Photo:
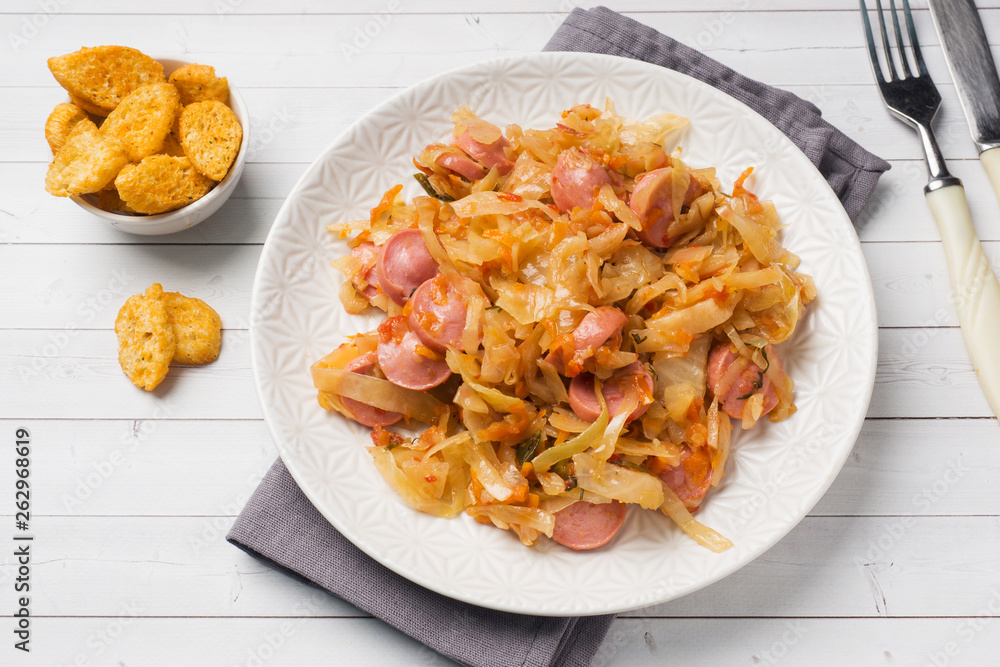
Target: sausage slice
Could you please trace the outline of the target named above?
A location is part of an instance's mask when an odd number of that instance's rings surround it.
[[[347,397],[341,397],[341,401],[356,421],[368,427],[383,426],[389,426],[399,421],[404,416],[400,413],[384,410]],[[365,375],[372,375],[377,359],[375,352],[368,352],[354,359],[345,366],[344,370]]]
[[[454,152],[446,152],[441,154],[434,162],[440,166],[455,173],[470,182],[481,179],[487,174],[486,170],[458,149],[454,149]]]
[[[510,145],[507,139],[500,134],[500,137],[491,143],[487,144],[474,139],[467,129],[457,139],[457,146],[487,170],[496,167],[499,174],[506,175],[512,170],[514,164],[507,156],[505,151]]]
[[[415,390],[426,390],[439,385],[446,381],[451,374],[450,369],[442,356],[428,349],[416,334],[411,331],[403,315],[385,319],[378,327],[379,341],[376,352],[378,364],[388,380],[399,386]]]
[[[688,509],[692,511],[697,509],[711,485],[712,475],[711,461],[707,451],[703,447],[693,451],[685,445],[681,453],[679,465],[666,468],[658,477],[673,490]]]
[[[728,342],[719,342],[710,351],[708,362],[708,385],[719,400],[721,409],[732,418],[741,419],[744,403],[755,393],[761,393],[764,397],[762,415],[771,411],[778,403],[777,395],[770,379],[753,361],[739,355]],[[766,350],[770,363],[782,364],[773,347],[769,345]]]
[[[636,233],[640,240],[647,245],[658,248],[670,247],[672,240],[668,233],[669,226],[674,220],[672,191],[673,167],[666,167],[648,172],[637,180],[628,205],[642,222],[643,230]],[[687,207],[705,191],[695,178],[691,178],[683,203]]]
[[[603,546],[612,540],[622,526],[627,513],[627,505],[618,501],[600,504],[578,501],[555,513],[555,522],[552,538],[558,543],[575,550],[589,550]]]
[[[596,194],[600,187],[606,184],[613,185],[614,180],[604,165],[596,160],[588,153],[578,148],[561,152],[551,175],[551,194],[556,205],[561,212],[566,213],[571,212],[574,207],[591,208],[596,198]]]
[[[627,393],[651,396],[654,390],[654,383],[651,375],[640,362],[636,361],[614,373],[602,386],[602,394],[612,418],[622,410]],[[568,389],[570,407],[578,417],[584,421],[593,422],[601,415],[601,406],[596,394],[594,376],[589,373],[583,373],[573,378]],[[648,403],[641,403],[628,417],[627,422],[631,422],[643,415],[648,408]]]
[[[395,233],[381,247],[376,264],[378,283],[384,293],[398,305],[403,305],[418,286],[438,273],[438,265],[427,248],[418,229],[406,229]]]
[[[470,279],[454,274],[439,274],[433,278],[424,282],[414,293],[410,300],[411,311],[408,320],[410,327],[426,346],[438,352],[443,352],[448,348],[461,348],[466,322],[466,315],[468,308],[467,294],[470,292],[482,294],[482,288]],[[482,338],[481,323],[478,339]]]
[[[613,338],[620,335],[627,318],[621,310],[610,306],[600,306],[596,310],[586,314],[572,334],[572,350],[565,347],[558,347],[546,356],[546,361],[553,363],[560,372],[567,377],[575,377],[583,371],[585,361],[594,356],[595,352]],[[571,355],[567,362],[566,355]]]

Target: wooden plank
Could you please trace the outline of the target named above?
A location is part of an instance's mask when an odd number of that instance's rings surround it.
[[[305,162],[250,162],[231,196],[230,201],[242,199],[274,199],[280,201],[284,199],[307,168],[309,163]],[[31,149],[35,157],[42,159],[28,162],[0,162],[0,181],[13,192],[24,193],[44,182],[49,162],[43,161],[52,157],[41,150],[45,147],[34,141]],[[37,139],[38,127],[30,131],[25,127],[17,136]],[[79,241],[70,239],[65,242],[97,242],[92,238],[81,236]],[[5,209],[10,213],[17,202],[5,202]],[[134,236],[128,236],[134,240],[143,240]],[[172,240],[176,236],[164,237]],[[243,239],[234,239],[234,243]]]
[[[233,246],[222,252],[219,245],[167,245],[124,249],[115,245],[90,246],[82,253],[79,246],[67,244],[37,245],[0,245],[0,284],[19,282],[36,287],[12,292],[7,298],[9,312],[18,313],[16,321],[0,321],[0,327],[43,329],[81,328],[92,329],[113,328],[115,316],[128,295],[140,292],[154,282],[161,282],[166,290],[204,299],[218,311],[226,328],[245,328],[250,305],[250,293],[261,246]],[[883,243],[863,245],[873,283],[881,326],[893,327],[925,327],[958,326],[943,251],[939,242],[931,243]],[[995,266],[1000,266],[1000,242],[986,242],[983,247]],[[334,271],[321,264],[320,270]],[[807,262],[801,268],[809,273]]]
[[[135,618],[135,607],[124,605],[111,618],[37,618],[33,620],[31,654],[26,655],[5,645],[0,651],[0,658],[7,667],[36,667],[40,665],[126,665],[139,664],[150,667],[242,665],[248,667],[340,664],[347,665],[419,665],[427,667],[448,667],[457,665],[400,632],[375,619],[318,618],[205,619],[201,618],[157,619]],[[310,598],[303,598],[301,605],[309,604]]]
[[[69,200],[50,196],[42,188],[47,167],[44,162],[27,163],[0,163],[0,181],[13,191],[24,195],[0,203],[0,242],[7,244],[41,244],[64,243],[87,244],[263,244],[286,195],[309,166],[303,163],[249,163],[231,198],[208,220],[188,230],[165,236],[148,237],[129,234],[113,228],[100,219],[89,214]]]
[[[225,247],[217,244],[203,246],[177,245],[128,247],[101,245],[82,248],[77,245],[56,245],[0,246],[0,282],[7,284],[19,283],[33,287],[17,291],[7,300],[9,312],[20,314],[16,321],[3,321],[0,326],[46,329],[113,329],[118,310],[130,295],[141,292],[156,281],[167,291],[174,291],[204,300],[220,314],[224,329],[246,329],[250,304],[250,293],[261,246],[255,245]]]
[[[249,87],[241,91],[250,113],[250,140],[247,162],[293,162],[310,163],[347,127],[401,88],[397,87],[358,87],[354,88],[314,87]],[[0,158],[5,162],[37,162],[47,164],[52,158],[43,133],[45,120],[55,105],[67,101],[63,90],[53,83],[42,87],[18,87],[5,90],[5,94],[17,95],[19,103],[8,115],[0,118],[0,140],[6,149]]]
[[[6,413],[29,419],[42,419],[52,416],[52,406],[59,406],[58,415],[65,418],[202,418],[233,419],[260,418],[251,379],[246,331],[238,330],[224,333],[221,359],[204,367],[175,367],[155,393],[142,392],[129,384],[117,364],[116,342],[112,333],[105,330],[0,330],[0,393],[6,397]],[[881,329],[879,370],[868,415],[874,417],[989,417],[993,416],[966,355],[959,329]]]
[[[279,454],[262,420],[203,420],[139,419],[135,420],[15,420],[3,422],[11,428],[28,428],[34,444],[31,462],[35,492],[32,507],[34,516],[204,516],[213,527],[219,516],[231,521],[241,510]],[[0,457],[0,473],[13,478],[14,460]]]
[[[931,665],[989,665],[995,658],[995,647],[1000,640],[1000,624],[992,623],[991,598],[984,594],[982,618],[876,619],[673,619],[618,618],[592,664],[596,667],[661,667],[665,665],[741,665],[765,667],[776,665],[880,664]],[[133,618],[125,608],[113,618],[89,619],[35,618],[31,656],[4,647],[0,655],[9,667],[34,667],[41,665],[143,664],[151,667],[241,665],[275,667],[328,664],[361,665],[396,665],[446,667],[457,665],[375,619],[159,619]]]
[[[794,666],[837,665],[986,665],[995,659],[995,648],[1000,638],[1000,624],[990,622],[999,606],[992,592],[983,591],[981,597],[982,619],[957,618],[901,619],[680,619],[668,621],[624,618],[617,620],[592,664],[596,667],[624,666],[649,667],[664,665],[739,665],[770,667],[780,664]]]
[[[940,234],[928,207],[923,193],[928,177],[924,161],[920,160],[893,160],[891,169],[882,176],[867,206],[855,225],[861,241],[883,243],[901,241],[940,241]],[[997,214],[997,200],[979,159],[949,159],[948,166],[951,172],[963,181],[973,220],[981,240],[1000,240],[1000,218]],[[869,265],[874,275],[880,268]],[[900,138],[901,143],[907,140]]]
[[[349,17],[355,15],[377,15],[381,10],[397,14],[450,14],[455,8],[445,0],[424,0],[420,2],[382,2],[365,5],[344,0],[330,0],[320,3],[302,0],[282,4],[281,14],[307,13],[311,15],[337,14]],[[264,0],[224,0],[218,4],[199,2],[195,0],[181,0],[172,3],[170,15],[187,15],[231,14],[240,15],[272,15],[276,13],[274,5]],[[513,0],[500,5],[484,5],[470,8],[477,14],[514,13],[567,13],[571,7],[591,8],[601,3],[585,0],[569,2],[565,0]],[[162,8],[155,5],[135,5],[124,0],[103,0],[78,7],[65,5],[61,14],[162,14]],[[755,10],[794,9],[797,5],[789,0],[768,0],[750,5],[733,0],[707,0],[698,7],[701,11],[736,10],[742,12]],[[671,13],[688,12],[691,8],[666,6],[653,0],[629,0],[607,3],[620,12],[644,12]],[[30,14],[39,10],[38,3],[29,0],[13,0],[3,7],[1,14]],[[817,8],[836,9],[844,7],[844,0],[819,0]]]
[[[991,622],[990,597],[984,596],[982,618],[874,619],[656,619],[619,618],[612,627],[592,667],[659,667],[663,665],[773,665],[876,664],[931,665],[938,664],[991,665],[1000,636],[1000,625]],[[325,664],[335,655],[338,664],[407,665],[442,667],[456,665],[375,619],[132,619],[124,609],[113,619],[36,619],[32,655],[26,660],[23,655],[2,654],[11,667],[33,667],[39,664],[96,664],[140,664],[158,667],[180,664],[211,667],[223,664],[290,666]]]
[[[54,82],[45,65],[46,58],[79,48],[79,44],[68,45],[61,35],[87,35],[86,44],[116,44],[127,34],[142,34],[141,41],[131,43],[154,57],[183,54],[183,58],[212,65],[236,86],[259,85],[268,80],[282,86],[382,85],[405,76],[405,86],[454,66],[516,52],[539,51],[562,19],[554,16],[551,21],[537,16],[509,14],[484,15],[477,21],[470,14],[452,13],[440,15],[389,15],[369,29],[373,37],[364,33],[371,18],[363,15],[354,16],[293,14],[273,16],[265,22],[254,16],[222,15],[163,16],[154,31],[148,30],[149,20],[138,15],[50,15],[47,25],[30,38],[8,46],[9,70],[0,75],[0,85],[52,86]],[[21,17],[1,16],[0,35],[19,34],[23,22]],[[434,40],[430,35],[448,35],[447,40]]]
[[[349,125],[396,92],[428,77],[422,76],[414,79],[386,82],[384,87],[365,87],[363,83],[335,82],[323,87],[264,87],[260,78],[249,79],[255,85],[242,91],[251,115],[251,162],[310,162]],[[845,85],[832,82],[782,87],[820,106],[828,121],[869,150],[887,159],[923,161],[920,144],[914,132],[888,114],[872,83]],[[20,162],[47,162],[52,158],[42,133],[44,121],[55,104],[66,101],[61,89],[53,85],[41,87],[15,87],[5,91],[17,96],[20,104],[0,120],[0,139],[6,147],[1,160]],[[953,86],[943,83],[939,87],[944,103],[935,125],[936,136],[947,159],[974,159],[978,157]],[[922,170],[915,168],[913,175],[919,178]]]
[[[722,581],[689,596],[638,612],[639,616],[690,617],[783,617],[974,616],[983,604],[984,592],[998,586],[994,557],[1000,545],[1000,524],[996,516],[938,517],[904,515],[892,517],[807,517],[770,551]],[[295,606],[311,588],[265,566],[223,541],[232,519],[225,517],[73,517],[34,517],[31,523],[37,557],[32,568],[38,588],[32,600],[32,614],[43,616],[113,616],[125,604],[137,604],[143,616],[340,616],[360,613],[342,601],[327,595],[306,613]],[[13,563],[0,566],[2,576],[13,577]]]
[[[43,420],[2,421],[11,428],[29,428],[35,445],[32,461],[37,493],[32,505],[35,516],[186,516],[235,517],[278,455],[264,423],[257,420]],[[812,511],[811,516],[930,515],[1000,515],[1000,496],[982,493],[1000,474],[1000,451],[995,446],[998,427],[995,419],[909,420],[867,420],[853,452],[831,488]],[[13,459],[0,458],[0,477],[13,475]],[[961,471],[961,484],[946,483],[957,475]]]
[[[245,616],[268,617],[321,616],[358,616],[362,612],[339,598],[325,593],[314,596],[315,588],[261,563],[224,540],[234,520],[230,517],[33,517],[31,524],[36,557],[31,573],[39,583],[32,598],[32,614],[56,616],[114,616],[125,605],[136,605],[141,617],[170,616]],[[11,564],[0,567],[3,578],[13,576]],[[304,609],[303,599],[313,599]],[[176,489],[164,497],[167,502]]]
[[[9,243],[263,243],[283,200],[309,165],[300,162],[286,163],[253,162],[248,165],[232,197],[212,219],[182,233],[147,239],[114,230],[69,202],[49,196],[40,189],[47,167],[43,162],[19,163],[0,162],[0,180],[12,191],[29,195],[5,201],[0,211],[0,240]],[[866,210],[856,225],[860,238],[868,242],[936,241],[941,238],[922,193],[928,177],[922,160],[894,160],[890,171],[883,176]],[[1000,240],[1000,218],[997,214],[997,201],[980,162],[974,159],[949,160],[950,170],[964,182],[971,210],[980,238],[986,241]]]
[[[796,0],[756,0],[752,3],[741,0],[702,0],[695,11],[687,4],[672,5],[653,0],[616,0],[603,3],[618,12],[663,14],[733,12],[741,14],[766,11],[801,11],[802,3]],[[198,0],[172,0],[170,15],[273,15],[277,13],[274,4],[264,0],[222,0],[217,3],[208,3]],[[390,9],[391,1],[365,5],[349,0],[328,0],[319,3],[308,0],[297,0],[281,4],[281,14],[307,14],[374,15]],[[483,5],[475,7],[475,14],[512,13],[567,13],[572,7],[589,8],[602,4],[593,0],[509,0],[502,5]],[[140,4],[122,0],[92,0],[85,5],[70,5],[67,0],[56,0],[60,6],[60,13],[72,15],[85,14],[165,14],[163,8],[153,4]],[[398,14],[447,14],[454,11],[454,6],[447,0],[423,0],[419,2],[398,2]],[[29,16],[43,8],[39,0],[8,0],[0,14],[25,14]],[[812,0],[809,10],[857,12],[857,5],[849,0]],[[976,0],[980,10],[1000,6],[997,0]],[[913,6],[913,11],[918,14],[925,7]]]
[[[884,420],[870,419],[865,422],[854,449],[834,483],[811,512],[811,516],[902,515],[1000,515],[1000,499],[984,492],[1000,475],[1000,450],[995,446],[1000,430],[995,419],[982,419]]]
[[[274,16],[264,22],[257,16],[231,14],[167,15],[160,20],[158,31],[142,33],[141,48],[152,55],[182,54],[187,58],[213,65],[238,85],[339,85],[408,85],[454,66],[505,55],[539,51],[564,19],[565,14],[473,13],[447,11],[441,14],[394,14],[385,3],[385,12],[350,16],[308,13]],[[776,85],[836,83],[872,84],[868,55],[862,43],[860,21],[857,11],[820,12],[810,9],[798,11],[767,11],[720,14],[711,12],[660,12],[635,14],[636,19],[697,49],[749,76]],[[0,74],[0,86],[51,84],[45,64],[47,58],[70,50],[60,35],[87,34],[89,44],[120,43],[122,34],[136,34],[149,20],[137,15],[79,15],[50,13],[41,27],[26,26],[24,15],[0,15],[0,34],[7,36],[12,66]],[[915,21],[930,72],[940,84],[949,80],[929,12],[915,12]],[[987,34],[997,41],[1000,11],[987,11],[982,14]],[[795,25],[795,30],[774,30],[779,25]],[[448,35],[446,40],[429,39],[428,35]],[[247,49],[247,44],[265,45]]]
[[[994,550],[1000,537],[1000,524],[995,517],[931,517],[908,514],[888,517],[826,518],[807,517],[790,533],[764,555],[722,581],[683,598],[641,611],[642,615],[682,617],[925,616],[974,616],[990,596],[989,591],[1000,586],[987,549]],[[948,486],[949,490],[961,484],[960,480]]]
[[[966,353],[960,329],[920,329],[881,329],[879,335],[879,354],[877,375],[868,417],[994,417]]]
[[[886,327],[955,327],[959,326],[943,249],[939,241],[926,243],[886,243],[864,244],[863,249],[871,277],[876,299],[879,324]],[[987,242],[982,245],[986,254],[995,267],[1000,268],[1000,242]],[[808,271],[808,267],[803,264],[803,270]]]
[[[174,367],[155,392],[146,392],[132,385],[122,372],[117,362],[117,342],[112,331],[59,329],[50,331],[14,330],[0,332],[0,392],[4,397],[4,413],[28,420],[56,415],[63,418],[175,418],[256,419],[261,417],[250,373],[248,335],[243,328],[224,332],[220,357],[213,363],[199,367]]]
[[[126,244],[152,244],[165,243],[210,244],[221,246],[226,244],[263,243],[283,202],[281,199],[261,199],[231,198],[209,219],[189,229],[174,234],[153,237],[133,235],[116,229],[67,200],[49,196],[35,184],[32,197],[3,203],[12,210],[0,209],[0,243],[8,244],[23,243],[75,243],[85,247],[93,243]],[[246,168],[246,176],[256,171],[256,164]],[[301,173],[307,165],[297,165]]]

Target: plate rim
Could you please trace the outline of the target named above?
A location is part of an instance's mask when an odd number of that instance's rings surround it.
[[[792,531],[809,513],[826,493],[840,473],[856,442],[867,415],[873,393],[878,359],[878,331],[877,310],[870,273],[856,229],[829,183],[805,154],[789,137],[766,118],[732,95],[685,73],[644,61],[619,56],[586,52],[553,51],[528,53],[488,59],[453,68],[422,80],[393,94],[350,123],[323,148],[293,185],[275,216],[262,248],[255,271],[250,303],[249,334],[251,368],[255,390],[266,426],[283,462],[299,488],[314,507],[341,535],[381,565],[411,582],[454,600],[499,611],[550,617],[589,616],[624,612],[672,601],[712,585],[759,558]],[[350,537],[334,517],[325,512],[294,458],[283,445],[265,402],[258,355],[258,318],[254,315],[260,311],[261,273],[274,248],[281,221],[288,218],[293,199],[317,170],[321,169],[325,157],[370,117],[392,107],[416,89],[465,73],[480,70],[486,72],[503,65],[513,65],[523,61],[567,59],[602,61],[646,69],[651,73],[680,77],[693,85],[730,98],[740,109],[780,134],[782,140],[803,157],[834,201],[849,232],[848,241],[861,259],[866,309],[876,318],[867,342],[871,352],[861,409],[843,434],[850,434],[850,444],[838,458],[836,466],[827,472],[825,482],[817,486],[801,515],[778,534],[749,552],[743,560],[729,564],[693,585],[681,586],[682,590],[639,605],[629,604],[594,605],[585,609],[579,607],[540,610],[511,602],[484,600],[474,595],[446,588],[427,578],[409,571],[403,572],[370,551],[366,542],[359,543]]]

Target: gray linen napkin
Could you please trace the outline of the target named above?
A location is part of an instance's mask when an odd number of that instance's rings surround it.
[[[244,508],[227,537],[231,543],[272,566],[342,598],[450,658],[474,667],[584,667],[590,664],[615,616],[560,618],[528,616],[494,611],[459,602],[422,588],[378,564],[342,536],[312,507],[280,460],[274,464]],[[587,51],[624,56],[661,65],[701,79],[747,104],[787,134],[819,168],[840,198],[852,219],[857,217],[888,164],[868,152],[821,119],[819,109],[796,96],[749,79],[658,32],[603,7],[587,11],[575,9],[545,47],[547,51]]]
[[[308,501],[280,459],[274,463],[242,511],[227,537],[228,541],[270,565],[332,593],[384,621],[453,660],[476,667],[572,667],[589,665],[615,617],[605,616],[572,618],[531,616],[496,611],[456,601],[416,585],[370,558],[335,530]]]

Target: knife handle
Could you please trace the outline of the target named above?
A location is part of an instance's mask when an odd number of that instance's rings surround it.
[[[980,153],[980,160],[991,182],[999,203],[1000,201],[1000,148],[992,148]]]
[[[982,387],[995,415],[1000,416],[1000,286],[983,251],[975,232],[963,186],[956,184],[926,192],[926,199],[939,227],[947,263],[955,306],[968,352]],[[988,159],[1000,170],[1000,155],[994,155]]]

